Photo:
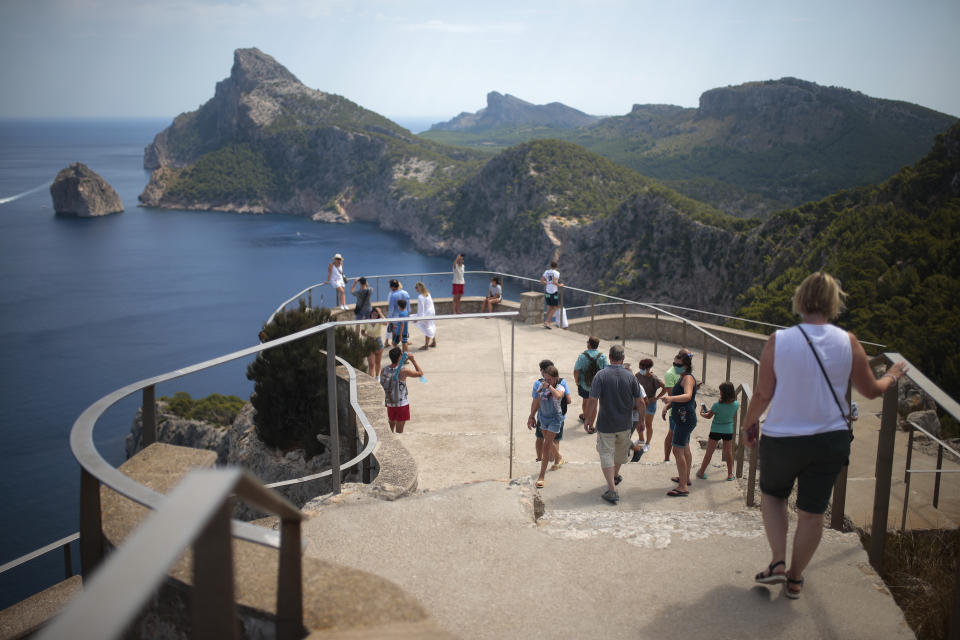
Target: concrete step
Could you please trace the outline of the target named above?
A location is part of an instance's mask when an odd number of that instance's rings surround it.
[[[82,588],[82,580],[80,576],[75,575],[49,588],[7,608],[0,612],[0,640],[14,640],[28,637],[35,633],[61,611],[73,597],[79,594]]]

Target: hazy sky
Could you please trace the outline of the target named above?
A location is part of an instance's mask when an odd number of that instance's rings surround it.
[[[214,95],[215,83],[229,75],[234,48],[255,46],[274,57],[310,87],[341,95],[391,118],[421,116],[442,120],[484,107],[486,93],[495,89],[538,104],[557,101],[598,116],[625,114],[636,103],[666,103],[696,107],[700,94],[709,88],[788,76],[853,89],[875,97],[905,100],[960,117],[960,85],[956,74],[960,57],[960,0],[740,0],[507,0],[0,0],[0,117],[171,116],[194,109]]]

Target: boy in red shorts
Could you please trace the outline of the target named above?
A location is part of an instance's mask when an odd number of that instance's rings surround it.
[[[382,369],[380,377],[380,384],[384,388],[388,419],[391,431],[402,434],[406,422],[410,420],[409,402],[407,390],[406,378],[417,378],[424,375],[412,354],[404,353],[400,347],[395,346],[389,351],[390,365]],[[413,365],[413,370],[404,366],[407,360]]]

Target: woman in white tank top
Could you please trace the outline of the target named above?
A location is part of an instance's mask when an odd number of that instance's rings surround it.
[[[807,277],[794,293],[793,311],[802,316],[801,326],[775,332],[764,347],[760,361],[757,388],[745,417],[748,443],[755,446],[759,433],[759,417],[770,407],[759,444],[761,505],[765,529],[772,556],[769,567],[755,576],[755,581],[762,584],[785,584],[785,596],[798,599],[803,589],[803,573],[816,551],[823,528],[823,518],[836,478],[849,455],[851,435],[848,431],[846,393],[849,381],[866,398],[879,397],[906,372],[903,362],[893,364],[881,378],[875,379],[864,349],[854,335],[828,323],[843,310],[842,297],[846,296],[835,279],[823,271]],[[786,564],[786,547],[788,528],[787,501],[796,480],[797,484],[797,523],[789,569]],[[822,363],[826,377],[811,349],[811,343]]]

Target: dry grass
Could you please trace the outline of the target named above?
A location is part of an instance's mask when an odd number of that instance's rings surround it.
[[[947,638],[953,608],[954,594],[957,577],[957,563],[960,558],[960,530],[942,530],[888,532],[882,577],[897,603],[904,612],[907,621],[919,640],[937,640]],[[861,531],[860,535],[865,547],[869,548],[870,534]]]

